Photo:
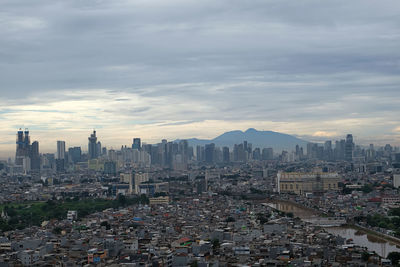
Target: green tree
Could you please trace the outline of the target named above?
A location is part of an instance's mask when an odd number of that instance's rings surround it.
[[[235,219],[233,217],[228,217],[226,220],[226,222],[229,222],[227,223],[231,222],[235,222]]]
[[[374,187],[373,189],[373,186],[369,184],[365,184],[361,189],[361,191],[365,193],[369,193],[373,191]]]
[[[220,241],[217,239],[213,239],[212,242],[212,248],[214,253],[215,255],[215,253],[220,247]]]
[[[391,261],[392,265],[397,265],[399,263],[400,257],[400,252],[390,252],[387,257],[387,259],[389,259]]]
[[[117,197],[117,201],[119,205],[124,207],[125,206],[126,206],[127,201],[125,196],[121,194],[120,193]]]
[[[370,255],[367,251],[363,251],[362,255],[361,256],[362,260],[364,261],[368,261],[370,256]]]

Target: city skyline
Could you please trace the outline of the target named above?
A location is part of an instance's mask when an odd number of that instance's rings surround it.
[[[319,1],[315,0],[69,0],[2,0],[0,15],[0,163],[0,266],[150,266],[154,267],[301,266],[400,266],[400,0],[346,0]]]
[[[396,0],[379,3],[372,1],[335,1],[328,5],[313,1],[298,3],[291,1],[260,1],[249,3],[242,1],[199,2],[193,1],[142,1],[82,2],[76,1],[61,3],[45,0],[36,3],[7,1],[3,4],[1,48],[0,145],[0,154],[14,151],[14,129],[26,127],[36,132],[37,138],[45,147],[61,138],[73,146],[83,144],[81,137],[93,129],[101,131],[104,142],[114,146],[127,143],[131,136],[141,136],[145,142],[154,143],[162,139],[211,138],[230,130],[262,129],[297,135],[309,140],[333,139],[351,132],[361,143],[400,144],[399,64],[398,12],[400,5]]]
[[[55,137],[56,140],[54,144],[44,143],[40,143],[40,139],[34,142],[40,144],[41,147],[40,154],[50,153],[54,153],[56,158],[63,158],[63,153],[67,152],[67,148],[71,149],[78,148],[88,155],[89,158],[96,158],[102,154],[102,147],[108,150],[110,149],[118,151],[121,147],[136,148],[141,147],[141,142],[145,145],[155,145],[160,144],[164,141],[171,142],[177,142],[190,140],[193,138],[182,139],[178,138],[172,139],[161,138],[153,142],[147,142],[143,138],[138,136],[130,138],[126,143],[118,144],[114,146],[104,142],[102,144],[103,139],[98,139],[97,132],[94,128],[92,133],[87,133],[90,137],[85,137],[89,140],[89,144],[79,143],[73,143],[69,144],[68,141]],[[286,143],[287,148],[277,149],[276,152],[286,151],[293,153],[297,153],[298,148],[306,149],[310,145],[326,146],[327,142],[334,146],[333,142],[345,141],[350,137],[352,141],[353,135],[351,134],[345,134],[347,135],[334,137],[316,136],[312,139],[301,139],[301,136],[293,135],[288,135],[293,138],[291,141],[297,144],[289,149]],[[227,134],[238,132],[246,133],[253,132],[263,133],[265,131],[259,131],[253,128],[250,128],[245,131],[238,130],[226,132],[209,139],[197,139],[198,141],[193,140],[192,147],[196,147],[198,142],[203,145],[216,143],[212,139],[217,139]],[[385,143],[380,144],[375,142],[365,143],[357,141],[356,145],[362,148],[368,148],[372,145],[374,146],[384,148],[385,145],[391,145],[395,148],[397,147],[395,144]],[[3,151],[3,154],[0,150],[0,159],[15,158],[15,140],[13,149],[10,153]],[[18,154],[18,148],[21,141],[20,133],[27,132],[29,135],[30,131],[27,127],[24,129],[20,128],[15,136],[17,141],[17,156]],[[231,149],[238,144],[242,142],[240,137],[236,141],[231,140],[232,136],[226,138],[233,143],[230,145],[214,145],[222,149],[227,146]],[[256,143],[255,148],[269,148],[269,145],[257,145]],[[271,132],[281,135],[287,135],[287,133]],[[248,142],[250,140],[244,139],[244,142]],[[300,142],[296,143],[296,138]],[[264,137],[265,138],[272,138],[274,137]],[[284,143],[288,141],[280,141]]]

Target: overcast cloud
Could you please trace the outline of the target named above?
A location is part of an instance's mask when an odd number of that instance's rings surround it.
[[[84,150],[90,130],[97,128],[100,140],[106,145],[117,147],[131,142],[131,138],[138,136],[150,143],[165,137],[171,139],[192,137],[211,138],[226,131],[253,127],[260,130],[272,130],[295,134],[311,140],[340,137],[349,132],[353,133],[360,142],[367,142],[400,144],[400,4],[399,0],[385,1],[356,0],[352,1],[234,0],[134,0],[87,0],[83,1],[29,0],[0,0],[0,146],[1,156],[14,151],[16,130],[20,127],[29,127],[33,139],[39,140],[42,150],[54,151],[56,139],[66,140],[68,145],[83,145]]]

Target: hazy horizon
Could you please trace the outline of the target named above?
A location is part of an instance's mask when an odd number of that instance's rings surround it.
[[[191,136],[183,138],[179,137],[180,136],[167,138],[164,135],[157,139],[151,140],[145,137],[137,135],[127,138],[124,143],[116,143],[111,136],[106,137],[102,132],[96,129],[96,133],[99,141],[106,147],[109,149],[114,149],[119,150],[123,146],[131,146],[133,138],[137,137],[141,138],[142,143],[153,144],[161,143],[161,139],[167,139],[168,141],[183,140],[193,138],[211,140],[225,133],[233,131],[240,131],[244,132],[249,129],[254,129],[258,131],[272,131],[267,129],[259,129],[252,127],[242,129],[233,129],[225,132],[221,132],[214,136],[207,136],[201,137]],[[81,147],[83,152],[87,152],[88,141],[87,139],[94,129],[88,131],[86,136],[82,136],[81,143],[77,142],[71,142],[72,138],[55,138],[53,142],[50,143],[35,137],[35,131],[32,132],[29,128],[31,141],[39,141],[40,153],[56,153],[56,143],[58,140],[66,142],[66,150],[70,147],[79,146]],[[308,142],[322,143],[329,140],[334,141],[342,139],[345,139],[346,135],[340,136],[325,136],[321,133],[313,136],[291,134],[283,132],[278,133],[288,134]],[[4,160],[10,157],[15,157],[15,137],[14,142],[7,145],[3,144],[3,146],[11,148],[8,150],[4,150],[0,151],[0,159]],[[366,139],[358,139],[358,136],[353,134],[356,145],[360,145],[366,147],[372,143],[377,146],[383,146],[389,143],[387,142],[374,142],[374,140]],[[398,144],[390,143],[391,145],[398,146]],[[294,146],[292,150],[296,150]],[[272,132],[278,132],[277,130]],[[125,140],[119,140],[122,142]]]

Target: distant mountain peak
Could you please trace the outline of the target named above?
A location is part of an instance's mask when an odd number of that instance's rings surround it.
[[[257,130],[253,128],[250,128],[246,130],[245,133],[249,133],[258,132]]]
[[[232,147],[236,144],[244,143],[242,142],[245,141],[252,144],[254,149],[255,147],[264,148],[271,147],[277,150],[288,150],[290,151],[294,149],[296,145],[306,147],[307,142],[294,136],[282,133],[271,131],[259,131],[254,128],[250,128],[243,132],[244,131],[239,130],[229,131],[224,133],[213,139],[209,140],[189,139],[188,141],[190,145],[204,145],[210,143],[215,143],[215,145],[220,147],[225,146]]]

